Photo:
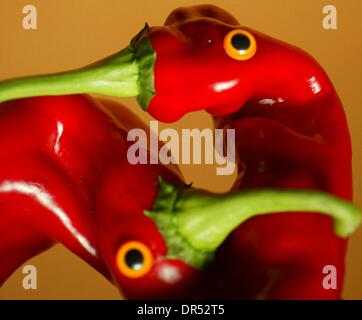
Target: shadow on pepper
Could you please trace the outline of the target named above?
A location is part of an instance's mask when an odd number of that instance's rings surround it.
[[[214,117],[217,126],[236,129],[239,177],[232,191],[272,188],[319,190],[348,200],[352,200],[351,143],[342,104],[325,71],[310,55],[295,47],[240,25],[230,14],[217,7],[203,5],[176,9],[171,13],[162,27],[145,27],[133,40],[128,48],[91,66],[67,73],[5,81],[0,83],[0,101],[36,96],[82,93],[97,93],[119,97],[136,96],[140,106],[158,120],[172,122],[193,111],[206,110]],[[332,219],[326,216],[284,212],[277,215],[254,217],[240,225],[225,241],[218,251],[222,259],[216,259],[214,279],[224,279],[209,285],[222,296],[237,298],[254,298],[264,292],[264,297],[286,299],[317,298],[339,298],[343,286],[344,264],[347,241],[336,236],[332,230]],[[93,175],[102,169],[93,170],[91,158],[97,164],[113,157],[113,152],[92,151],[84,164],[78,166],[72,155],[79,153],[74,146],[63,153],[66,168],[71,168],[90,190],[96,189]],[[322,286],[322,267],[332,263],[338,270],[338,290],[325,290]],[[29,163],[37,163],[38,157],[14,161],[10,154],[17,155],[16,147],[8,142],[3,145],[12,162],[18,162],[19,174],[27,168],[26,175],[36,174]],[[34,100],[35,104],[40,103],[61,109],[63,104],[70,106],[87,105],[80,97]],[[39,247],[48,247],[50,242],[31,234],[27,234],[19,224],[18,240],[32,238],[39,242]],[[126,197],[140,201],[148,194],[137,184]],[[158,172],[152,177],[153,199],[136,210],[151,210],[156,191],[157,177],[163,175]],[[84,134],[90,142],[96,133],[89,130],[75,131],[72,141],[82,140]],[[21,135],[22,130],[12,131],[5,124],[3,137]],[[108,145],[107,138],[98,138],[94,141],[104,141],[99,147],[102,151]],[[78,125],[93,118],[87,115],[81,119],[74,116]],[[59,133],[65,128],[55,122],[51,130]],[[130,167],[126,174],[128,184],[134,182]],[[9,103],[33,107],[34,103],[21,101]],[[35,142],[24,132],[23,137],[31,147]],[[129,297],[138,296],[138,291],[131,286]],[[97,260],[93,264],[100,270],[105,266]],[[87,167],[93,178],[83,178]],[[48,165],[48,159],[44,159],[45,163],[39,166],[39,172]],[[95,232],[92,226],[88,226],[90,235]],[[148,176],[140,168],[138,174]],[[32,114],[23,107],[22,112]],[[152,289],[144,284],[145,291]],[[13,128],[20,128],[16,121]],[[108,257],[114,263],[111,252]],[[9,261],[9,270],[14,267]],[[4,167],[5,173],[12,172]],[[23,120],[24,129],[28,123]],[[7,190],[15,186],[7,185]]]

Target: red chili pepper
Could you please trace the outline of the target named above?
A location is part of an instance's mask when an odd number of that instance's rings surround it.
[[[139,104],[156,118],[163,121],[174,121],[191,111],[206,110],[219,119],[220,125],[235,128],[237,132],[241,176],[235,189],[256,189],[268,187],[313,189],[324,190],[349,200],[352,196],[351,175],[351,151],[349,135],[343,108],[334,88],[323,69],[305,52],[248,28],[240,27],[237,21],[223,10],[212,6],[199,6],[175,10],[167,20],[164,27],[145,28],[124,51],[91,67],[59,75],[12,80],[0,83],[0,101],[30,96],[82,93],[98,93],[116,96],[138,96]],[[324,216],[284,213],[277,216],[256,217],[241,225],[222,245],[213,268],[209,272],[223,275],[217,285],[221,296],[240,297],[256,297],[263,288],[266,298],[337,298],[342,288],[346,242],[336,237],[332,231],[330,218]],[[154,275],[133,281],[120,275],[115,267],[115,247],[110,243],[119,235],[149,236],[150,241],[162,241],[146,227],[136,231],[125,224],[110,231],[108,225],[121,209],[127,211],[123,201],[112,207],[112,193],[105,194],[100,206],[109,207],[106,214],[99,215],[102,234],[109,234],[99,240],[108,268],[130,297],[148,297],[155,292],[169,297],[169,287],[159,283]],[[77,125],[84,148],[91,156],[85,159],[71,144],[64,152],[65,163],[88,189],[95,190],[99,180],[83,177],[84,170],[96,171],[89,163],[89,159],[102,166],[97,172],[104,170],[103,165],[113,159],[116,144],[104,151],[112,141],[105,143],[111,134],[103,132],[102,139],[89,129],[83,132],[79,117],[69,116]],[[127,178],[128,183],[135,183],[142,192],[132,195],[145,202],[136,211],[150,209],[153,204],[146,191],[149,187],[155,197],[157,192],[150,184],[144,189],[140,187],[148,174],[141,176],[141,184],[137,181],[138,171],[120,169]],[[337,267],[338,290],[325,290],[322,285],[323,276],[322,269],[327,263]],[[62,104],[75,106],[88,103],[44,99],[43,113],[47,104],[56,104],[59,108],[50,108],[57,116]],[[30,176],[34,170],[27,157],[14,174]],[[189,275],[180,278],[187,282],[200,276],[182,264],[180,273]],[[8,142],[5,149],[9,160],[20,150]],[[187,219],[196,219],[203,211],[198,205],[192,216],[186,214]],[[152,230],[150,220],[140,216],[136,225],[145,223]],[[12,119],[15,128],[28,140],[27,130],[17,127]],[[48,168],[48,159],[40,167],[35,157],[34,168]],[[73,197],[77,194],[64,187],[59,188]],[[159,173],[156,169],[149,181],[155,182]],[[92,136],[101,145],[92,149]],[[56,239],[65,243],[70,240],[57,235]],[[91,197],[83,196],[87,204],[95,200]],[[35,138],[28,141],[29,147],[38,142]],[[90,238],[93,232],[91,225],[86,233]],[[109,178],[108,185],[121,183]],[[192,289],[185,284],[179,287],[189,288],[177,297]],[[26,108],[19,108],[25,113],[34,113]],[[207,198],[215,207],[214,196]],[[161,256],[165,253],[165,246],[158,251]],[[44,247],[50,242],[37,240]],[[95,128],[87,118],[87,126]],[[127,199],[136,199],[128,192]],[[269,277],[269,273],[276,274],[277,278]],[[19,104],[34,105],[26,101]],[[279,212],[287,211],[285,205]],[[44,177],[51,176],[51,169]],[[69,185],[64,181],[58,185]],[[23,120],[24,127],[29,120]],[[44,142],[39,149],[44,150]],[[73,160],[73,150],[77,156]],[[5,173],[14,171],[3,169]]]
[[[159,254],[165,251],[165,247],[151,220],[143,215],[143,209],[151,209],[157,190],[157,180],[159,175],[177,180],[170,171],[160,166],[132,166],[127,161],[127,150],[130,145],[126,138],[127,134],[120,125],[144,127],[131,113],[117,105],[116,116],[114,112],[115,103],[106,102],[106,107],[93,99],[81,96],[50,97],[12,101],[1,105],[0,125],[1,141],[0,199],[2,207],[0,221],[0,286],[14,270],[31,257],[47,249],[58,241],[86,261],[111,280],[109,271],[103,261],[98,243],[113,238],[113,231],[123,231],[112,228],[122,216],[124,220],[131,214],[131,222],[124,221],[123,229],[129,233],[118,233],[116,242],[133,232],[139,235],[139,241],[148,241]],[[112,216],[106,211],[120,204],[121,211]],[[126,117],[129,121],[123,125],[118,122],[117,117]],[[114,249],[115,241],[110,248],[105,247],[105,252]],[[147,227],[151,224],[153,228],[147,233]],[[139,219],[140,227],[135,225]]]
[[[332,221],[326,216],[284,213],[276,216],[256,217],[243,224],[231,235],[222,248],[224,262],[221,267],[230,277],[229,286],[239,278],[239,282],[248,284],[239,294],[243,297],[254,298],[263,291],[263,298],[274,299],[340,299],[343,288],[347,240],[337,237],[332,230]],[[239,161],[240,179],[235,186],[235,190],[243,190],[261,188],[296,188],[314,190],[323,190],[347,199],[352,199],[351,162],[350,142],[344,122],[328,121],[324,125],[320,118],[320,114],[325,114],[324,118],[331,118],[336,116],[331,102],[330,109],[325,108],[325,112],[311,111],[316,116],[308,115],[310,120],[296,126],[280,121],[277,117],[288,116],[287,106],[280,106],[279,115],[273,115],[265,109],[273,106],[259,107],[247,107],[239,115],[239,119],[229,123],[228,127],[235,128]],[[327,276],[323,271],[327,265],[335,267],[337,288],[328,290],[323,285],[323,279]],[[232,297],[236,292],[225,287],[225,291]],[[238,270],[251,270],[248,276]],[[227,258],[230,266],[225,268]],[[233,253],[234,259],[229,258]]]
[[[335,232],[342,237],[347,237],[361,222],[361,213],[348,203],[323,193],[273,189],[224,195],[214,195],[183,186],[175,173],[160,165],[131,165],[127,159],[127,148],[131,145],[127,141],[126,132],[117,124],[119,116],[129,118],[128,126],[137,121],[120,107],[115,106],[122,115],[114,115],[115,103],[103,105],[85,96],[66,96],[53,98],[35,98],[3,103],[0,118],[0,132],[2,139],[0,181],[0,200],[2,204],[0,254],[0,283],[4,282],[15,269],[29,258],[43,251],[56,242],[61,243],[116,283],[128,298],[174,298],[207,297],[210,283],[216,288],[225,284],[226,275],[218,276],[218,281],[212,282],[215,277],[211,265],[228,267],[227,260],[221,259],[217,250],[227,237],[237,226],[255,215],[284,211],[315,211],[332,215],[335,219]],[[232,246],[232,257],[245,257],[238,246]],[[219,221],[221,211],[224,219]]]
[[[338,101],[334,88],[324,70],[310,55],[295,47],[248,28],[240,26],[236,19],[222,9],[214,6],[204,5],[178,9],[170,14],[164,26],[151,28],[147,25],[132,41],[130,46],[116,54],[86,68],[55,75],[31,77],[0,82],[0,101],[32,96],[57,95],[80,93],[96,93],[120,97],[137,95],[140,106],[158,120],[168,122],[177,120],[187,113],[198,110],[206,110],[216,117],[232,115],[246,105],[268,104],[276,106],[283,104],[290,105],[292,110],[306,110],[317,102],[324,105],[334,98]]]

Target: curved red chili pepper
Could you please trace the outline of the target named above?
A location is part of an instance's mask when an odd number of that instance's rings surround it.
[[[164,167],[154,165],[136,166],[129,164],[127,158],[127,150],[130,145],[126,132],[115,125],[117,118],[111,119],[114,103],[108,101],[106,107],[92,99],[82,96],[66,96],[50,98],[35,98],[9,102],[1,106],[0,126],[1,140],[0,201],[2,207],[0,221],[0,285],[23,263],[33,256],[49,248],[52,244],[59,242],[110,279],[115,269],[115,246],[125,239],[130,238],[143,242],[150,246],[156,259],[166,253],[167,249],[160,234],[152,221],[143,214],[144,209],[151,209],[157,192],[158,177],[162,176],[172,181],[179,181],[177,177]],[[176,290],[172,290],[177,284],[169,279],[174,267],[182,284],[192,281],[189,275],[193,270],[181,261],[169,262],[159,261],[159,265],[148,277],[157,285],[151,286],[146,276],[137,282],[137,292],[128,289],[127,282],[121,277],[115,279],[129,297],[172,297],[181,294]],[[122,115],[131,120],[125,126],[132,126],[132,114],[117,106],[117,112],[123,111]],[[140,120],[136,127],[142,127]],[[185,285],[179,286],[184,290]],[[161,281],[163,275],[166,280]]]
[[[287,104],[294,109],[304,109],[317,99],[329,98],[336,95],[332,85],[325,72],[320,66],[310,55],[295,47],[248,28],[239,25],[236,20],[219,8],[211,6],[197,6],[188,8],[182,8],[174,11],[166,21],[166,25],[162,27],[154,27],[149,30],[149,37],[157,56],[155,63],[155,96],[151,101],[147,111],[157,119],[168,122],[177,120],[185,114],[197,110],[206,110],[216,117],[231,115],[240,109],[246,104],[268,103],[277,106]],[[228,34],[235,30],[248,31],[255,40],[256,44],[256,52],[252,57],[242,61],[228,55],[225,42]]]
[[[248,104],[261,105],[289,105],[291,110],[306,110],[316,103],[324,105],[337,96],[332,84],[324,70],[310,55],[295,47],[248,28],[239,25],[236,19],[223,10],[214,6],[203,5],[178,9],[172,12],[163,27],[145,27],[132,41],[130,46],[116,54],[88,67],[55,75],[31,77],[0,82],[0,102],[24,97],[81,93],[97,93],[114,96],[137,96],[140,105],[156,119],[166,122],[176,121],[189,112],[200,110],[206,110],[216,117],[230,116]]]
[[[219,258],[223,251],[216,252],[227,236],[241,223],[256,215],[290,210],[295,211],[307,210],[330,214],[335,218],[336,231],[339,236],[346,237],[357,227],[361,220],[361,213],[347,203],[326,195],[310,192],[267,190],[256,192],[215,195],[182,186],[176,172],[160,165],[131,165],[127,158],[128,142],[126,133],[114,112],[114,106],[119,113],[121,108],[111,103],[102,104],[84,96],[50,97],[19,100],[3,104],[0,119],[1,142],[0,199],[2,207],[0,230],[2,235],[0,243],[0,283],[2,284],[15,269],[29,258],[43,251],[56,242],[61,243],[118,285],[127,298],[185,298],[208,297],[220,285],[226,286],[228,277],[224,275],[216,282],[211,283],[218,266],[228,268],[227,259]],[[231,245],[232,257],[246,257],[240,248],[244,238],[235,231],[239,245]],[[124,108],[122,115],[130,119],[126,126],[131,126],[137,122]],[[285,224],[275,219],[274,228],[285,228]],[[233,290],[240,290],[240,285],[234,283]],[[219,222],[220,212],[223,212],[223,221]],[[328,236],[332,237],[333,231],[328,229]],[[308,243],[312,244],[316,238],[310,238]],[[322,221],[318,214],[314,220]],[[210,285],[215,289],[210,291]]]
[[[221,267],[232,280],[248,284],[239,294],[243,297],[254,298],[263,291],[263,297],[271,299],[340,299],[343,288],[347,241],[339,238],[332,232],[332,221],[327,217],[284,213],[274,216],[256,217],[241,225],[230,237],[222,247],[224,262]],[[308,127],[308,120],[305,127],[296,128],[282,123],[274,118],[265,118],[266,110],[261,117],[257,111],[246,108],[238,120],[231,122],[228,126],[236,129],[237,146],[239,158],[239,166],[240,178],[234,189],[241,190],[271,187],[323,190],[351,200],[351,162],[350,143],[343,123],[338,123],[333,127],[325,128],[321,125],[313,124],[314,128]],[[333,265],[337,271],[337,289],[327,291],[322,284],[326,275],[322,272],[327,265]],[[324,133],[328,130],[336,132],[343,131],[340,135],[331,139]],[[230,284],[230,290],[224,289],[231,296],[237,294]],[[225,267],[227,257],[234,255],[233,260],[229,259],[229,267]],[[251,270],[248,276],[238,270]]]
[[[217,7],[202,7],[177,9],[166,22],[167,26],[159,29],[151,29],[150,36],[153,46],[158,54],[155,66],[155,85],[157,94],[152,101],[148,110],[154,117],[167,121],[173,121],[189,111],[205,109],[217,118],[221,127],[235,128],[239,162],[239,179],[234,189],[244,189],[270,187],[297,188],[324,190],[350,200],[352,196],[351,144],[343,107],[326,73],[314,59],[301,50],[239,25]],[[255,298],[263,291],[263,297],[275,299],[312,299],[339,298],[343,289],[344,269],[347,242],[333,235],[330,218],[315,216],[291,216],[286,213],[279,216],[257,217],[240,226],[221,248],[223,258],[218,271],[228,278],[220,296],[228,297]],[[247,30],[255,37],[257,45],[256,55],[246,61],[238,61],[228,57],[222,44],[226,34],[233,29]],[[326,290],[322,285],[324,275],[322,271],[327,264],[337,267],[337,290]],[[222,83],[235,85],[224,86],[225,90],[214,90]],[[168,102],[173,96],[172,113]],[[175,61],[184,67],[177,69]],[[235,289],[235,282],[240,283],[240,287]]]
[[[347,125],[342,105],[327,75],[314,59],[301,50],[250,29],[239,26],[236,20],[223,10],[211,5],[174,10],[163,27],[146,28],[133,41],[129,48],[95,66],[55,77],[43,77],[13,80],[0,83],[0,101],[30,96],[68,94],[82,92],[99,93],[120,96],[137,96],[141,106],[157,119],[168,122],[173,121],[192,111],[206,110],[219,119],[219,125],[237,129],[240,178],[234,189],[274,187],[324,190],[349,200],[352,196],[351,175],[351,149]],[[119,187],[130,203],[129,214],[151,209],[157,190],[153,187],[162,169],[133,171],[119,153],[119,133],[115,134],[114,128],[98,122],[102,117],[98,111],[91,115],[84,113],[85,123],[77,106],[82,106],[81,110],[92,109],[83,97],[63,97],[55,99],[43,98],[31,103],[27,100],[18,102],[23,108],[9,108],[15,103],[9,103],[4,118],[4,139],[3,159],[9,159],[11,165],[3,167],[4,183],[14,180],[21,184],[4,184],[3,191],[10,200],[3,206],[13,213],[13,200],[21,196],[11,194],[14,188],[28,194],[39,193],[43,184],[63,201],[62,207],[70,210],[83,231],[75,237],[68,237],[71,227],[64,229],[67,219],[59,220],[62,215],[57,209],[57,218],[43,223],[42,209],[30,199],[27,207],[36,209],[35,227],[29,228],[16,223],[19,219],[8,220],[17,232],[10,232],[9,243],[18,245],[20,252],[6,262],[1,280],[5,278],[15,266],[51,244],[50,238],[61,242],[107,275],[109,270],[129,297],[149,297],[156,292],[162,297],[168,296],[183,297],[194,291],[192,283],[203,282],[198,272],[178,260],[177,272],[166,271],[163,276],[169,279],[183,279],[178,290],[169,290],[171,283],[159,282],[157,267],[147,277],[131,281],[121,276],[115,267],[114,255],[120,240],[118,236],[141,239],[157,251],[156,258],[165,254],[166,247],[161,235],[151,220],[141,215],[132,225],[145,225],[145,229],[128,228],[116,212],[129,211],[113,192]],[[342,288],[346,242],[336,237],[331,227],[331,220],[323,216],[300,213],[298,217],[285,213],[278,216],[256,217],[246,222],[233,232],[220,249],[216,263],[206,274],[223,274],[223,280],[217,283],[221,296],[254,298],[262,293],[268,298],[338,298]],[[321,284],[323,276],[322,269],[325,264],[333,264],[338,270],[338,290],[325,290]],[[95,237],[94,220],[88,220],[87,212],[94,205],[94,191],[100,192],[97,202],[96,218],[100,226],[100,238]],[[68,126],[71,133],[65,149],[57,155],[57,136]],[[91,240],[98,241],[107,266],[93,255]],[[9,133],[14,129],[27,142],[13,145]],[[123,176],[128,177],[127,182],[135,184],[131,191],[121,189]],[[63,106],[77,110],[74,114],[62,115]],[[34,244],[29,250],[20,248],[24,240]],[[26,147],[31,152],[23,157],[14,157]],[[35,186],[21,183],[31,180],[42,176]],[[59,165],[53,158],[61,157],[61,170],[52,170]],[[30,216],[25,214],[20,217],[27,226]],[[9,248],[7,242],[0,247],[4,253]],[[142,185],[131,177],[141,176]],[[57,117],[70,124],[63,127]],[[42,201],[51,201],[43,194]],[[41,230],[44,237],[39,236],[37,228]],[[30,140],[29,131],[35,134]],[[11,169],[14,162],[18,169]],[[57,227],[61,220],[64,227]],[[48,108],[50,103],[57,108]],[[20,113],[25,116],[10,116]],[[104,187],[97,189],[99,182]],[[85,150],[86,156],[78,149]]]

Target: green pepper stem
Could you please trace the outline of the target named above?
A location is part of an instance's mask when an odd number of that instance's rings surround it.
[[[167,245],[169,258],[181,259],[193,267],[201,269],[213,261],[216,250],[233,230],[250,218],[260,215],[288,212],[306,212],[324,214],[334,218],[334,230],[337,235],[344,238],[353,233],[362,221],[362,212],[351,203],[327,193],[316,191],[284,189],[264,189],[244,191],[220,195],[213,194],[184,186],[172,185],[160,179],[159,184],[159,191],[153,209],[144,213],[155,222]]]
[[[232,231],[242,223],[254,216],[284,212],[307,212],[324,214],[334,218],[334,230],[337,235],[344,238],[352,234],[361,222],[362,218],[361,211],[351,203],[326,193],[316,191],[281,189],[262,189],[224,195],[212,196],[206,193],[191,190],[182,194],[175,205],[175,222],[181,235],[195,248],[199,250],[215,251]]]
[[[155,94],[154,83],[154,65],[156,57],[156,53],[153,49],[149,36],[149,26],[146,24],[139,34],[135,37],[127,48],[114,55],[86,67],[71,71],[50,75],[36,76],[7,80],[0,83],[0,103],[10,100],[29,97],[80,94],[100,94],[115,97],[137,97],[139,105],[145,110],[148,108],[150,102]]]
[[[78,94],[90,93],[95,94],[101,94],[119,97],[139,96],[138,77],[139,73],[137,60],[134,59],[134,50],[127,48],[119,53],[103,61],[84,68],[62,73],[40,76],[27,77],[0,82],[0,102],[27,97]]]

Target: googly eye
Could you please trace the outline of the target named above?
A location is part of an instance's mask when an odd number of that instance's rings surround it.
[[[236,60],[247,60],[251,58],[255,55],[257,48],[256,40],[253,35],[249,32],[241,29],[237,29],[229,32],[224,39],[224,48],[226,53],[232,58]]]
[[[142,243],[138,241],[129,241],[120,246],[117,252],[116,257],[116,264],[120,272],[124,275],[130,278],[139,278],[146,275],[151,269],[153,264],[153,258],[152,254],[150,250],[147,246]]]

